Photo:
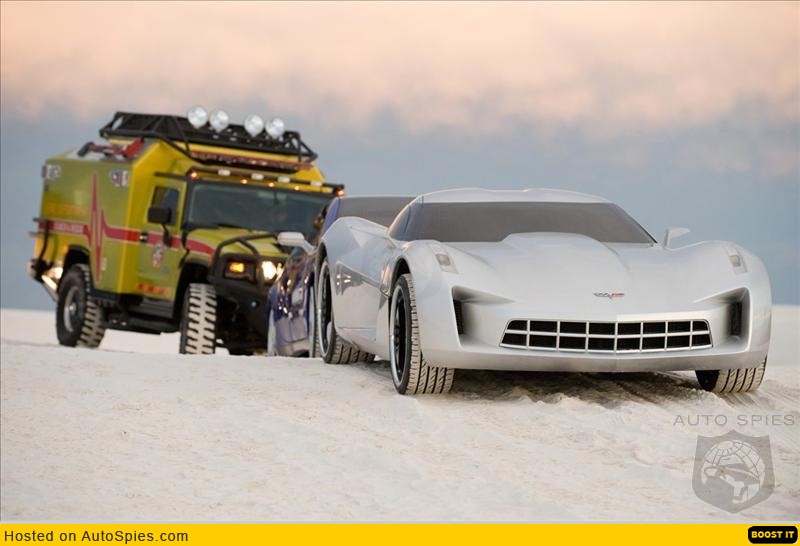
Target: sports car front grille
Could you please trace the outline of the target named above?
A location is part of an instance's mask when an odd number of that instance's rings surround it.
[[[579,352],[618,353],[669,351],[704,349],[712,346],[711,335],[707,320],[646,321],[640,322],[594,322],[515,319],[508,322],[500,345],[504,347],[535,350]]]

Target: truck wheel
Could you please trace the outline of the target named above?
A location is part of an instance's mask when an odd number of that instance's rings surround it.
[[[88,266],[84,264],[76,264],[70,268],[61,280],[58,292],[56,320],[57,337],[60,344],[65,346],[95,348],[99,346],[104,336],[106,327],[103,309],[97,304],[91,296],[91,274]]]
[[[758,388],[762,381],[764,374],[767,360],[766,357],[760,366],[753,368],[732,369],[724,370],[696,370],[696,375],[700,385],[704,390],[722,394],[731,393],[753,392]]]
[[[417,311],[414,288],[411,275],[405,274],[398,279],[393,290],[390,309],[390,345],[389,349],[392,377],[396,390],[401,394],[441,394],[449,392],[452,386],[455,369],[429,366],[421,352]]]
[[[180,328],[180,354],[214,354],[216,346],[216,324],[217,302],[215,288],[208,284],[194,283],[189,285],[184,296]]]
[[[355,363],[365,358],[367,354],[361,352],[358,348],[343,340],[336,332],[332,306],[333,288],[327,258],[322,261],[318,277],[318,295],[317,299],[318,305],[316,312],[317,320],[316,335],[319,341],[318,345],[320,354],[326,363],[333,364]]]

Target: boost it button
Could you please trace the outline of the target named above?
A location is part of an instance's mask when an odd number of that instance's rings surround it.
[[[781,525],[783,526],[753,526],[748,529],[748,538],[751,543],[756,544],[793,544],[797,542],[798,536],[798,531],[796,526]]]

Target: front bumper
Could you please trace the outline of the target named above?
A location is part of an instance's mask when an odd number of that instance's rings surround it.
[[[552,308],[544,310],[521,302],[461,302],[462,325],[459,333],[453,308],[437,305],[434,311],[430,305],[420,310],[421,342],[423,352],[430,365],[466,369],[597,372],[631,372],[734,369],[756,367],[764,361],[769,347],[771,312],[769,304],[756,304],[748,290],[738,290],[721,298],[673,307],[663,305],[636,313],[631,306],[614,311],[568,312]],[[520,318],[569,321],[626,322],[673,321],[704,321],[708,323],[713,344],[709,347],[647,351],[544,350],[531,348],[502,346],[503,335],[510,320]],[[739,322],[733,321],[731,312],[737,303],[740,307]]]
[[[457,350],[437,348],[431,350],[425,349],[426,359],[432,364],[464,369],[594,372],[640,372],[694,370],[714,370],[756,367],[765,359],[767,348],[756,350],[737,350],[730,348],[638,354],[560,353],[488,346],[465,339]]]

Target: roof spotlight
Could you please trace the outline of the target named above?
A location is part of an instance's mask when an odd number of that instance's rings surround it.
[[[251,114],[246,117],[244,121],[244,127],[247,132],[251,137],[255,137],[263,131],[264,127],[264,122],[262,118],[256,114]]]
[[[187,114],[187,118],[190,123],[193,127],[197,129],[203,126],[207,123],[209,118],[208,113],[202,106],[194,106],[188,110]]]
[[[268,135],[273,138],[278,138],[282,136],[285,131],[285,123],[281,118],[275,117],[270,120],[266,125],[266,130]]]
[[[212,111],[210,115],[209,122],[212,128],[217,132],[221,132],[227,128],[229,124],[230,118],[226,111],[219,109],[215,109],[217,110]]]

